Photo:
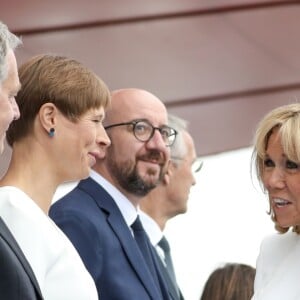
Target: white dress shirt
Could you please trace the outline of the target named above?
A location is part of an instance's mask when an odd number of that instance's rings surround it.
[[[127,225],[132,232],[130,225],[131,226],[135,220],[137,216],[137,210],[127,197],[124,195],[113,185],[98,173],[92,170],[91,169],[90,176],[90,177],[105,189],[110,196],[111,196],[118,207]]]
[[[11,231],[23,252],[34,272],[40,286],[43,296],[45,300],[98,300],[97,291],[93,280],[84,265],[77,252],[69,240],[65,235],[31,198],[18,188],[9,186],[0,187],[0,214]]]

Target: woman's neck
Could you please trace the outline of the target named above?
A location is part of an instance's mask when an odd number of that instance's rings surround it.
[[[58,185],[55,181],[55,178],[52,171],[45,161],[41,159],[38,155],[32,155],[28,156],[24,152],[22,156],[13,151],[11,160],[8,169],[6,173],[0,181],[0,186],[14,186],[18,188],[28,195],[47,215],[52,201],[52,199]]]

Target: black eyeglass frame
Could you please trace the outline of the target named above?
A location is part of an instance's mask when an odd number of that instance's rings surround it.
[[[161,127],[154,127],[148,120],[140,119],[139,120],[135,120],[127,122],[118,123],[109,125],[104,127],[105,130],[115,127],[122,126],[130,125],[133,126],[133,133],[136,139],[142,142],[148,142],[153,136],[155,132],[155,130],[158,130],[163,138],[162,131],[167,128],[171,130],[169,131],[173,131],[172,133],[167,136],[167,138],[169,138],[174,135],[174,139],[172,141],[168,140],[170,142],[165,144],[167,145],[165,146],[170,147],[175,143],[176,137],[178,133],[175,129],[169,126],[165,125],[164,125]],[[139,122],[145,123],[151,127],[152,129],[152,131],[150,135],[147,139],[140,139],[136,134],[136,133],[135,129]],[[166,142],[168,141],[163,140]]]

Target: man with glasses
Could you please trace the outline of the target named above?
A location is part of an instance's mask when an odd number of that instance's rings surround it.
[[[176,139],[176,131],[168,126],[167,112],[164,105],[157,97],[146,91],[137,89],[123,89],[112,92],[112,108],[108,110],[105,122],[106,129],[111,141],[111,146],[107,149],[105,159],[98,159],[89,178],[80,182],[76,188],[61,199],[54,203],[50,211],[50,216],[71,240],[81,256],[85,264],[95,281],[100,300],[162,300],[172,299],[169,295],[165,281],[159,267],[159,261],[155,251],[143,229],[139,217],[139,206],[140,200],[159,184],[170,157],[170,147]]]
[[[201,169],[203,163],[197,157],[193,140],[191,136],[187,131],[187,125],[184,120],[173,115],[169,115],[169,125],[177,131],[176,139],[171,148],[171,159],[160,185],[154,189],[143,198],[140,205],[142,210],[141,217],[142,223],[152,243],[155,248],[160,259],[160,263],[161,271],[165,278],[170,293],[173,299],[183,300],[184,298],[178,286],[173,265],[169,244],[163,233],[168,220],[179,214],[185,213],[187,209],[187,202],[191,188],[196,182],[195,177],[195,173]]]

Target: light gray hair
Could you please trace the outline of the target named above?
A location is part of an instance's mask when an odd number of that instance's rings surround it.
[[[173,128],[177,131],[177,135],[174,144],[170,147],[171,155],[171,161],[173,157],[181,159],[185,157],[187,153],[187,148],[183,134],[183,133],[187,131],[188,123],[187,121],[181,118],[171,114],[168,114],[168,125]]]
[[[0,20],[0,83],[2,83],[5,79],[7,75],[7,70],[6,57],[10,49],[14,50],[22,43],[21,39],[9,31],[8,27],[3,23]]]

